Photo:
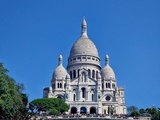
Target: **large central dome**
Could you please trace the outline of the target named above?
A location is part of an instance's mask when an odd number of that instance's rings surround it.
[[[91,55],[97,57],[98,57],[98,52],[96,47],[92,41],[87,37],[82,36],[81,38],[80,36],[80,40],[79,38],[72,47],[71,51],[70,52],[70,57],[76,56],[79,55]]]
[[[70,57],[73,57],[79,55],[89,55],[97,57],[99,57],[97,49],[93,42],[88,38],[87,33],[87,25],[85,19],[84,19],[82,23],[82,34],[80,38],[75,42],[71,49],[70,53]]]

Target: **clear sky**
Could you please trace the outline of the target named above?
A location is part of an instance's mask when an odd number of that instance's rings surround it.
[[[67,64],[67,60],[72,46],[76,40],[80,37],[81,31],[81,23],[84,15],[88,25],[88,36],[95,44],[98,50],[101,61],[101,66],[104,67],[106,53],[108,53],[110,58],[110,65],[114,70],[116,75],[118,86],[125,86],[125,99],[127,106],[135,105],[139,108],[151,107],[153,105],[160,107],[160,0],[83,0],[16,0],[0,0],[0,62],[3,62],[5,67],[10,70],[9,75],[15,79],[18,82],[24,83],[26,89],[25,91],[29,96],[30,101],[34,99],[42,97],[42,91],[43,87],[50,86],[50,81],[52,77],[52,74],[58,64],[58,57],[61,52],[64,59],[63,64],[66,68]]]

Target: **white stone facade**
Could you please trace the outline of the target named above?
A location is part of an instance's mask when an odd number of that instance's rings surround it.
[[[67,70],[63,67],[62,62],[63,58],[61,54],[59,57],[59,63],[53,74],[51,82],[51,86],[43,89],[43,97],[48,98],[59,98],[63,100],[68,104],[70,105],[70,109],[69,109],[68,113],[79,114],[83,113],[90,114],[95,114],[93,113],[100,114],[126,114],[126,109],[124,93],[124,88],[120,87],[117,87],[117,84],[115,74],[112,68],[110,67],[109,62],[109,57],[107,54],[105,58],[106,63],[105,67],[102,69],[100,64],[100,60],[97,49],[93,42],[88,38],[87,33],[87,25],[85,19],[84,19],[82,23],[82,31],[81,36],[74,44],[71,49],[69,58],[68,59],[68,63]]]

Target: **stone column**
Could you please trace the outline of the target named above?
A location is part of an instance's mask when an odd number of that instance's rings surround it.
[[[86,91],[86,101],[89,101],[89,91]]]
[[[78,101],[82,100],[81,99],[82,94],[81,96],[82,92],[82,91],[78,91]]]
[[[90,114],[90,107],[87,106],[86,108],[87,110],[87,114]]]
[[[77,114],[80,114],[80,108],[81,107],[77,106]]]

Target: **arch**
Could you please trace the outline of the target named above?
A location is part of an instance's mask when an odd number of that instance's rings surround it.
[[[91,77],[91,71],[92,70],[88,69],[88,76]]]
[[[73,101],[77,100],[76,99],[76,95],[74,93],[73,97]]]
[[[96,79],[98,79],[98,71],[96,71]]]
[[[62,88],[62,83],[60,83],[59,86],[59,88]]]
[[[80,110],[80,114],[86,114],[87,112],[87,111],[86,107],[81,107]]]
[[[95,78],[95,70],[92,70],[92,78]]]
[[[85,98],[86,93],[86,89],[84,88],[80,89],[82,90],[82,98]]]
[[[78,76],[79,78],[80,69],[78,69]]]
[[[111,87],[110,83],[106,83],[106,88],[110,88]]]
[[[75,107],[71,107],[71,112],[72,114],[76,114],[77,112],[77,108]]]
[[[108,88],[110,88],[110,83],[108,83]]]
[[[74,70],[73,73],[73,78],[76,78],[76,70]]]
[[[90,114],[95,114],[96,112],[96,108],[95,107],[91,107],[90,110]]]
[[[61,95],[58,95],[57,98],[62,100],[63,99]]]
[[[57,83],[57,87],[59,88],[59,83]]]
[[[94,101],[94,94],[92,94],[92,101]]]
[[[64,85],[64,88],[66,88],[66,82]]]

